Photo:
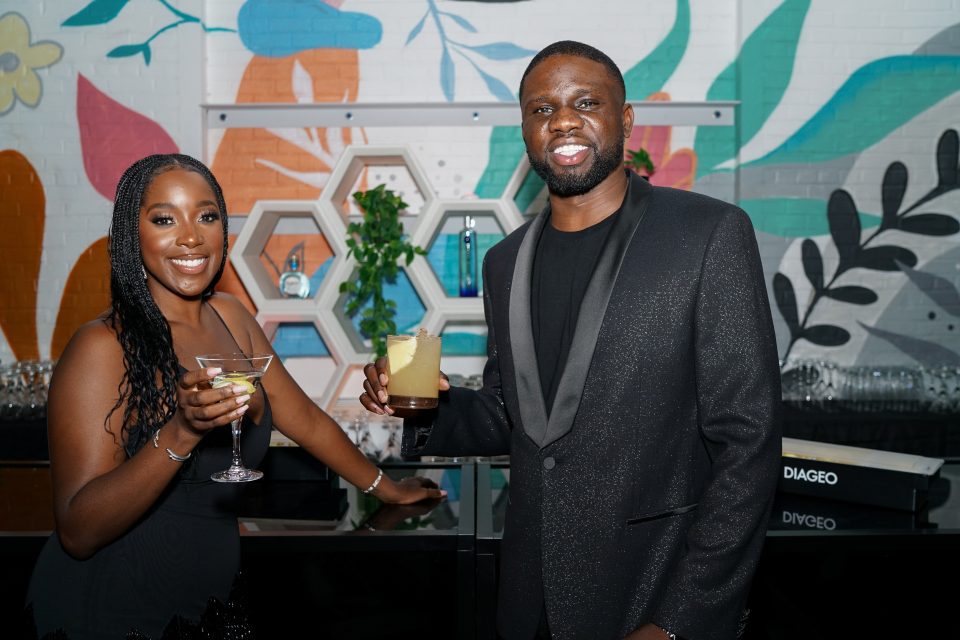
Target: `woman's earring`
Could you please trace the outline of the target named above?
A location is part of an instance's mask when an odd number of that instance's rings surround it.
[[[148,279],[148,276],[144,265],[141,265],[142,273],[143,273],[143,277],[145,281]]]

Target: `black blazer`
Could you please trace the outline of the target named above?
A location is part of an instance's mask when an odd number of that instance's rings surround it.
[[[632,173],[625,205],[614,225],[586,293],[552,412],[547,420],[531,329],[530,284],[535,247],[550,208],[490,249],[484,263],[488,357],[481,391],[452,388],[433,415],[404,423],[405,455],[511,455],[511,486],[502,549],[497,628],[505,638],[532,638],[544,600],[554,639],[619,639],[644,622],[653,622],[689,640],[733,638],[763,541],[780,462],[779,375],[774,333],[755,237],[747,215],[732,205],[690,192],[654,187]]]

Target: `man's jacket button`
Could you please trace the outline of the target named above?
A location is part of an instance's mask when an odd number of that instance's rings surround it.
[[[544,469],[549,470],[553,469],[557,463],[553,457],[547,457],[543,459],[543,465]]]

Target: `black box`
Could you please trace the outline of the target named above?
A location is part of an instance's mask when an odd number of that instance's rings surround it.
[[[932,483],[938,476],[943,460],[903,454],[784,438],[782,468],[778,488],[781,492],[790,493],[909,511],[916,511],[922,508]]]

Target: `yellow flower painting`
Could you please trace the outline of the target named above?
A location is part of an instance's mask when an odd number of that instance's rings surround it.
[[[12,109],[18,99],[30,108],[35,107],[40,101],[42,93],[42,83],[35,70],[50,66],[59,61],[63,54],[63,47],[54,41],[43,41],[32,43],[29,25],[20,13],[10,12],[0,16],[0,115],[4,115]]]

